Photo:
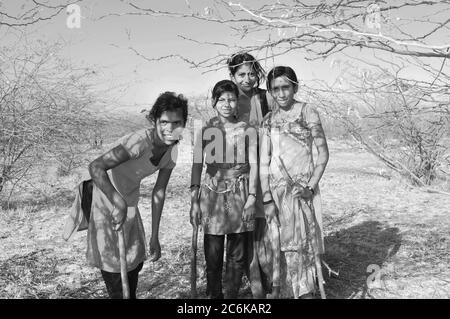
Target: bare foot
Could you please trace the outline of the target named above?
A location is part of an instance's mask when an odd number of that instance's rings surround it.
[[[269,299],[279,299],[280,293],[280,287],[278,286],[274,286],[272,289],[272,293],[268,294],[267,294],[266,298]]]

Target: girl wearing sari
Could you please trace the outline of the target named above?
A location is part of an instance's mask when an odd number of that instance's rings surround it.
[[[322,281],[320,255],[324,253],[321,204],[319,183],[328,161],[328,148],[318,112],[313,106],[295,100],[294,96],[298,89],[296,73],[289,67],[280,66],[272,69],[268,74],[267,87],[276,102],[275,108],[267,114],[263,122],[260,161],[260,178],[266,218],[275,245],[274,254],[280,255],[273,259],[279,261],[280,265],[274,265],[273,284],[273,297],[290,298],[314,298]],[[317,163],[313,162],[312,149],[313,141],[318,151]]]
[[[261,83],[265,80],[265,71],[257,60],[250,53],[242,52],[231,56],[228,61],[228,67],[231,79],[237,86],[239,90],[237,112],[238,120],[245,122],[252,126],[258,130],[262,123],[264,117],[271,108],[274,103],[272,96],[265,90],[259,87]],[[271,246],[270,239],[265,219],[261,188],[258,179],[256,192],[255,215],[255,226],[253,231],[248,233],[249,236],[247,249],[248,251],[248,263],[246,271],[251,287],[253,298],[259,299],[264,298],[271,292],[272,268],[272,260],[273,256]]]

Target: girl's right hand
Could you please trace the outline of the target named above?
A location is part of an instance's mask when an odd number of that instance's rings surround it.
[[[272,202],[264,206],[264,210],[267,224],[269,224],[274,220],[278,227],[280,227],[280,223],[278,217],[275,204],[276,203]]]
[[[190,218],[190,222],[192,226],[196,226],[196,227],[201,224],[202,213],[201,210],[200,205],[198,201],[195,201],[191,203]]]

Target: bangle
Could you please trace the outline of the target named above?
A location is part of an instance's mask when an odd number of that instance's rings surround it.
[[[251,195],[255,197],[256,199],[256,194],[254,193],[249,193],[248,196],[252,196]]]
[[[275,200],[271,199],[267,201],[263,201],[263,205],[267,205],[274,202],[274,201]]]
[[[309,185],[305,187],[307,189],[314,195],[315,192],[314,189],[310,186]]]
[[[189,188],[191,189],[195,187],[201,188],[200,187],[200,185],[198,184],[192,184]]]

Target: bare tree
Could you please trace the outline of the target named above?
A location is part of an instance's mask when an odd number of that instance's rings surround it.
[[[138,1],[128,1],[130,12],[109,14],[99,18],[127,15],[199,20],[208,23],[226,24],[234,33],[236,41],[232,43],[198,41],[193,35],[179,34],[183,40],[220,48],[220,53],[201,61],[196,60],[175,52],[165,56],[152,57],[131,47],[132,51],[148,61],[159,61],[171,58],[179,58],[196,68],[201,68],[208,72],[226,67],[226,59],[232,54],[239,51],[252,52],[261,59],[269,59],[294,51],[300,52],[309,60],[331,57],[344,57],[354,61],[346,66],[337,86],[316,82],[302,89],[308,91],[310,102],[322,107],[324,112],[341,123],[345,128],[361,145],[391,168],[410,178],[415,185],[429,185],[435,180],[438,169],[448,149],[449,117],[449,76],[446,64],[450,54],[450,43],[439,42],[448,39],[450,1],[404,0],[395,2],[352,0],[318,1],[282,0],[250,6],[242,2],[214,0],[206,7],[199,7],[186,0],[186,10],[176,12],[157,10]],[[346,54],[354,53],[354,47],[375,55],[372,59],[358,61]],[[417,79],[402,71],[414,66],[422,73],[423,79]],[[395,140],[395,145],[385,146]],[[353,67],[357,61],[360,67]]]
[[[186,58],[182,53],[172,53],[163,57],[151,57],[131,47],[135,53],[149,60],[160,60],[164,58],[180,58],[189,63],[194,67],[203,67],[210,70],[226,60],[231,52],[243,51],[252,52],[265,52],[265,58],[281,55],[294,50],[301,50],[312,59],[323,58],[353,47],[368,48],[405,56],[445,58],[449,56],[450,43],[435,43],[439,37],[444,39],[449,30],[449,21],[450,1],[408,0],[397,1],[393,4],[381,1],[354,0],[314,1],[284,0],[252,7],[239,2],[219,0],[212,0],[210,6],[202,8],[191,6],[188,0],[186,10],[178,12],[156,10],[141,1],[129,1],[130,12],[111,13],[99,18],[128,15],[159,17],[163,16],[184,19],[193,19],[211,23],[227,24],[239,40],[233,44],[214,41],[208,42],[200,42],[190,35],[179,35],[182,39],[198,43],[219,46],[224,52],[201,62]],[[254,38],[259,36],[264,40],[255,44]],[[421,14],[422,10],[426,10],[426,15]]]
[[[445,155],[450,148],[448,141],[450,134],[450,108],[448,92],[448,75],[442,73],[442,68],[438,70],[430,69],[425,71],[423,63],[419,64],[422,70],[428,73],[430,80],[412,80],[401,75],[406,66],[390,62],[387,68],[371,64],[366,68],[360,68],[351,63],[347,62],[343,70],[346,74],[340,77],[341,81],[333,86],[329,85],[322,81],[314,86],[307,88],[310,99],[315,104],[328,116],[335,119],[344,125],[348,133],[368,151],[373,154],[389,167],[409,178],[414,184],[422,186],[429,185],[438,177],[439,166],[445,163]]]
[[[46,0],[42,1],[33,0],[29,1],[11,1],[10,3],[0,2],[0,26],[15,27],[25,27],[41,21],[50,20],[66,10],[68,5],[81,2],[83,0],[61,1],[53,1],[53,2]]]
[[[26,179],[31,169],[51,159],[61,157],[65,152],[85,143],[90,130],[94,129],[98,124],[98,119],[90,109],[96,101],[90,80],[95,76],[95,71],[87,68],[76,68],[65,61],[58,56],[59,44],[50,45],[44,44],[17,43],[12,47],[2,47],[0,51],[0,194],[7,182],[13,185]]]

